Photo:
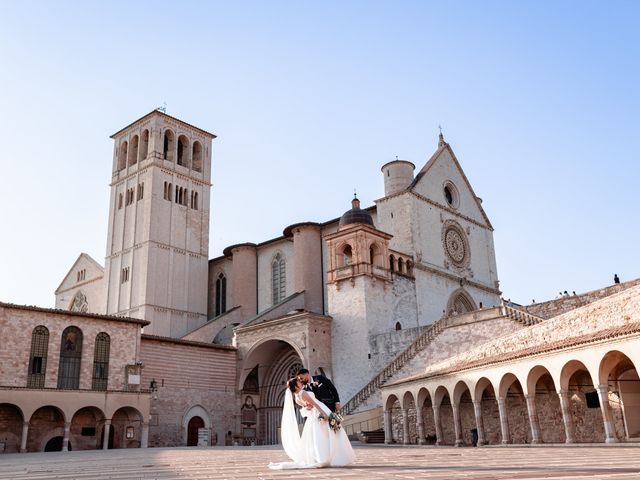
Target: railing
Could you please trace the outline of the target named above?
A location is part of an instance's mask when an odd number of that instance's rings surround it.
[[[480,311],[455,316],[443,317],[428,327],[403,351],[397,356],[377,375],[350,399],[341,409],[341,413],[348,416],[352,413],[381,386],[428,345],[447,327],[465,323],[465,317],[472,314],[474,319]],[[545,320],[544,319],[506,305],[502,305],[494,309],[498,314],[498,308],[501,315],[528,326],[537,324]]]
[[[534,325],[540,323],[545,320],[542,318],[521,310],[511,307],[507,305],[502,305],[501,307],[503,315],[511,319],[519,322],[526,326]]]
[[[341,409],[341,413],[348,415],[352,413],[358,406],[368,398],[382,385],[430,343],[443,329],[446,317],[436,322],[425,329],[419,337],[397,356],[377,375],[348,401]]]
[[[383,428],[383,416],[379,416],[374,418],[351,424],[344,426],[345,432],[349,435],[353,435],[363,431],[368,431],[377,430]]]

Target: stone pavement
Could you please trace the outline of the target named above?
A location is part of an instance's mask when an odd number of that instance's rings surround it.
[[[357,463],[349,467],[313,470],[272,471],[267,468],[269,461],[287,461],[283,451],[276,447],[169,448],[15,454],[0,454],[0,479],[22,480],[27,479],[81,479],[86,480],[179,479],[198,480],[217,479],[345,479],[470,479],[479,480],[502,479],[516,480],[529,479],[558,479],[562,480],[585,479],[640,479],[640,446],[583,446],[579,447],[551,446],[540,447],[480,448],[376,446],[356,445]]]

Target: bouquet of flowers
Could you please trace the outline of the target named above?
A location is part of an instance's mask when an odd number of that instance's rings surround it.
[[[342,421],[343,421],[343,417],[337,413],[333,412],[331,412],[328,419],[329,426],[333,431],[337,433],[340,430]],[[324,416],[319,415],[320,420],[324,420]]]

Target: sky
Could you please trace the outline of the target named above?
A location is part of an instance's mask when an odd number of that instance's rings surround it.
[[[380,167],[397,156],[421,167],[436,149],[439,124],[493,224],[499,280],[505,297],[522,304],[554,298],[560,290],[583,292],[611,284],[614,272],[623,280],[640,277],[640,156],[640,3],[632,1],[592,2],[433,1],[207,2],[61,2],[0,1],[0,172],[0,301],[53,307],[53,293],[81,251],[104,263],[113,144],[108,136],[166,102],[167,113],[216,134],[212,164],[210,258],[219,256],[225,246],[243,242],[260,242],[281,235],[285,226],[302,221],[327,221],[349,209],[354,187],[364,207],[384,195]]]

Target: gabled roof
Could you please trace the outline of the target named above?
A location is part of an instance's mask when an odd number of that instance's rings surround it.
[[[102,273],[104,273],[104,267],[101,265],[89,255],[83,252],[78,257],[66,274],[61,282],[54,292],[55,294],[59,293],[60,289],[67,279],[76,268],[76,266],[82,261],[80,260],[85,260],[92,264]]]
[[[445,151],[448,151],[453,161],[454,165],[459,172],[472,195],[476,204],[479,209],[484,220],[489,228],[493,229],[492,225],[489,219],[472,187],[453,150],[449,144],[443,140],[441,135],[438,148],[427,162],[417,174],[412,182],[406,191],[413,191],[416,186],[419,182],[427,173]]]

